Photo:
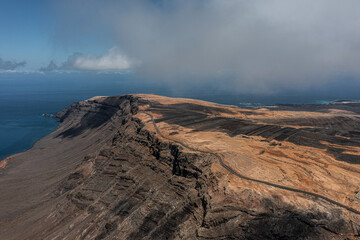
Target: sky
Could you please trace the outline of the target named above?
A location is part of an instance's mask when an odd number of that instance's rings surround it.
[[[97,43],[90,42],[86,44],[79,45],[63,44],[54,40],[56,33],[66,26],[62,26],[57,22],[61,20],[57,17],[66,13],[58,12],[53,3],[56,1],[36,0],[31,1],[21,0],[2,0],[0,3],[0,27],[1,31],[0,38],[0,58],[3,62],[8,61],[17,63],[26,62],[26,64],[22,69],[34,71],[38,70],[48,64],[53,60],[59,62],[64,61],[69,56],[75,52],[89,52],[97,54],[107,50],[109,46]],[[113,43],[109,47],[113,47]],[[0,61],[0,68],[2,66]]]
[[[167,0],[120,0],[116,1],[78,0],[49,1],[41,0],[1,0],[0,5],[0,71],[12,72],[25,71],[40,72],[44,74],[77,71],[95,72],[110,71],[119,72],[132,71],[149,81],[162,82],[176,86],[195,83],[199,86],[211,85],[236,92],[270,93],[291,90],[309,91],[331,85],[343,92],[360,86],[360,16],[358,12],[360,5],[359,0],[301,0]]]

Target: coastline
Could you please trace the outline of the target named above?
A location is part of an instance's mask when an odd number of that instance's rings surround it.
[[[359,139],[355,136],[347,135],[360,128],[358,114],[341,111],[321,111],[317,112],[293,111],[270,111],[266,109],[248,109],[191,99],[162,97],[157,95],[136,94],[111,97],[99,97],[72,104],[56,114],[61,123],[53,132],[37,141],[31,149],[6,158],[0,171],[0,238],[9,239],[37,238],[48,239],[73,239],[83,233],[90,238],[111,237],[126,232],[129,238],[148,236],[142,224],[153,218],[161,217],[157,224],[146,226],[157,236],[171,237],[175,230],[163,230],[175,225],[188,239],[197,235],[199,239],[218,238],[217,223],[224,225],[224,229],[236,229],[241,233],[236,222],[245,222],[251,230],[243,235],[264,231],[262,222],[269,226],[269,235],[278,230],[288,238],[295,235],[297,229],[305,228],[313,234],[321,233],[328,237],[344,234],[351,236],[353,228],[348,223],[357,222],[359,205],[354,192],[360,192],[355,183],[359,176]],[[226,232],[224,236],[232,237],[235,232]],[[114,230],[109,232],[105,229],[112,224]],[[258,225],[254,218],[262,220]],[[324,223],[330,232],[323,228]],[[345,176],[339,180],[338,175]]]
[[[2,149],[0,157],[0,162],[1,162],[7,158],[12,156],[15,154],[21,153],[26,151],[32,148],[38,141],[52,133],[52,132],[56,130],[60,123],[59,122],[56,118],[52,118],[51,121],[54,122],[50,124],[53,126],[49,126],[48,117],[41,116],[37,122],[33,124],[36,124],[36,130],[32,130],[33,126],[29,126],[25,125],[24,127],[20,127],[19,126],[17,131],[22,131],[22,128],[24,128],[24,131],[26,131],[28,127],[32,133],[25,135],[23,139],[22,140],[18,140],[11,145],[6,148],[11,149],[7,151],[5,150],[7,149]],[[40,125],[45,122],[47,125],[43,127]]]
[[[316,109],[325,108],[330,105],[335,107],[343,105],[347,105],[356,104],[360,102],[357,100],[330,100],[332,101],[324,100],[318,100],[311,104],[300,104],[302,103],[294,104],[271,104],[267,105],[258,103],[240,103],[237,105],[231,105],[234,107],[250,109],[259,109],[264,108],[270,110],[291,110],[298,111],[302,109],[308,111],[312,109]],[[55,130],[59,125],[61,123],[57,123],[51,130],[47,131],[42,130],[43,132],[40,137],[34,139],[31,137],[25,138],[24,142],[19,145],[24,145],[20,148],[22,149],[12,150],[8,153],[4,152],[3,157],[0,156],[0,162],[11,156],[15,154],[24,152],[30,149],[41,139],[45,137]],[[45,119],[51,118],[57,121],[54,114],[43,113],[41,115],[42,119],[47,118]],[[231,106],[228,104],[220,104],[216,103],[220,106],[222,105],[225,106]],[[38,120],[38,126],[44,120]],[[93,97],[86,100],[92,100],[97,97]]]

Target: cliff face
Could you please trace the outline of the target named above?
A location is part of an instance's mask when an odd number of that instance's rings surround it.
[[[151,95],[130,95],[115,97],[99,97],[73,104],[56,115],[62,123],[57,130],[37,143],[32,150],[7,158],[7,166],[0,171],[0,239],[336,239],[357,239],[360,234],[360,200],[355,196],[359,190],[359,140],[357,136],[359,119],[356,113],[342,112],[313,113],[294,111],[245,110],[194,100],[174,99]],[[326,127],[340,117],[354,121],[348,128]]]

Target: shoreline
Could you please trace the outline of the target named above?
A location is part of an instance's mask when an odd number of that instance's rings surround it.
[[[29,150],[34,147],[35,144],[43,138],[47,137],[49,135],[59,127],[60,123],[57,118],[45,116],[41,116],[41,119],[47,119],[51,118],[56,121],[56,126],[54,125],[51,130],[46,132],[46,134],[44,130],[40,137],[36,138],[32,137],[30,141],[30,139],[24,142],[24,144],[23,148],[19,150],[9,151],[9,153],[5,153],[1,158],[0,156],[0,163],[6,159],[14,155],[25,152]],[[11,146],[15,144],[14,142]],[[37,132],[40,133],[41,131]],[[39,123],[41,122],[40,120]],[[36,134],[39,135],[41,134]],[[26,147],[25,144],[27,145]],[[25,143],[29,143],[27,144]]]
[[[315,111],[319,109],[324,108],[331,106],[336,107],[340,107],[343,105],[359,104],[360,100],[315,100],[314,103],[305,103],[285,104],[287,103],[273,104],[266,105],[259,103],[240,103],[237,105],[224,104],[215,102],[211,102],[220,106],[229,107],[229,106],[238,108],[243,109],[266,109],[272,111],[286,110],[289,111],[299,111],[303,110],[308,111]],[[58,128],[60,124],[59,119],[56,118],[56,114],[43,113],[40,117],[47,119],[51,118],[57,121],[57,126],[52,130],[48,132],[44,135],[32,142],[30,146],[24,148],[24,149],[7,154],[0,158],[0,163],[8,158],[20,153],[26,152],[27,151],[34,147],[37,142],[49,135]],[[86,101],[93,100],[99,97],[110,97],[108,96],[95,96],[81,101]],[[201,101],[210,102],[212,101],[208,101],[200,99],[195,99]],[[182,98],[185,99],[193,99],[191,98]]]
[[[55,114],[61,122],[57,128],[48,135],[40,139],[27,151],[9,156],[0,163],[0,239],[51,238],[73,239],[83,232],[92,239],[105,231],[109,238],[127,232],[129,237],[147,235],[142,224],[155,217],[162,217],[158,224],[145,227],[159,234],[171,234],[173,230],[163,231],[177,225],[191,239],[200,231],[210,238],[216,236],[217,223],[223,224],[223,229],[235,229],[240,234],[239,221],[251,225],[248,234],[256,232],[265,224],[269,226],[269,235],[283,227],[285,236],[288,231],[305,227],[326,236],[346,234],[353,234],[349,222],[356,222],[360,205],[354,193],[358,192],[360,140],[353,132],[360,129],[359,114],[336,111],[320,112],[251,110],[192,99],[162,97],[158,95],[134,95],[94,98],[73,104]],[[113,226],[113,232],[106,232],[107,226]],[[265,223],[259,225],[253,216]],[[274,219],[281,219],[278,223],[273,224]],[[340,180],[335,176],[347,176]],[[323,230],[323,225],[332,231]],[[332,131],[339,131],[335,136]],[[136,214],[137,209],[143,214]],[[337,227],[340,220],[342,225]]]
[[[353,104],[359,104],[360,100],[353,99],[351,100],[315,100],[314,103],[302,103],[288,104],[284,103],[276,104],[270,104],[266,105],[261,103],[253,103],[249,102],[249,103],[244,102],[237,105],[233,104],[225,104],[199,99],[195,99],[200,101],[211,102],[217,105],[227,107],[233,107],[243,109],[266,109],[272,111],[286,110],[289,111],[319,111],[319,109],[326,108],[331,106],[337,108],[342,106],[349,106]],[[32,142],[30,146],[24,148],[24,149],[7,154],[0,158],[0,163],[7,158],[17,154],[25,152],[29,150],[39,141],[43,138],[49,135],[59,127],[60,123],[56,116],[57,113],[54,114],[48,113],[41,114],[42,119],[47,119],[51,118],[57,121],[57,126],[52,130],[48,132],[44,135]],[[100,97],[110,97],[108,96],[95,96],[81,101],[90,101]],[[182,99],[193,99],[188,97]],[[182,97],[174,97],[180,99]],[[169,98],[174,98],[173,96]],[[63,110],[57,111],[59,112]]]

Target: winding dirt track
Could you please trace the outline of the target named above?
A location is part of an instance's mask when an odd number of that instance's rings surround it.
[[[332,204],[347,210],[353,213],[360,215],[360,211],[357,210],[342,204],[326,197],[318,194],[301,190],[276,184],[256,179],[251,178],[240,174],[233,169],[229,166],[224,163],[220,155],[216,153],[201,150],[193,148],[181,142],[167,137],[162,134],[157,126],[153,117],[151,114],[143,111],[143,113],[144,113],[150,117],[155,128],[157,133],[163,138],[176,143],[190,150],[207,154],[209,154],[216,157],[219,161],[220,165],[230,173],[240,178],[254,182],[260,183],[263,184],[285,190],[304,194],[320,199],[324,200]]]

